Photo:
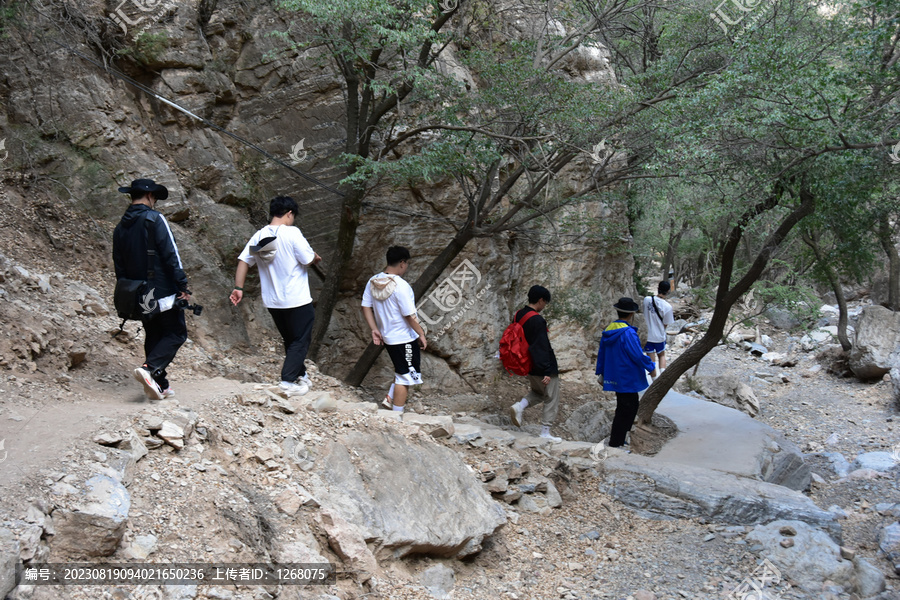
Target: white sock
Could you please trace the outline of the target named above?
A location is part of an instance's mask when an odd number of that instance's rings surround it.
[[[404,412],[404,406],[398,406],[394,405],[392,408],[393,411],[398,412]]]
[[[393,400],[395,388],[395,384],[393,382],[387,394],[387,396],[392,400]]]
[[[529,406],[529,402],[528,402],[527,398],[523,397],[519,402],[518,404],[520,405],[523,410]]]
[[[541,432],[540,436],[549,436],[550,434],[550,427],[548,426],[543,426]]]

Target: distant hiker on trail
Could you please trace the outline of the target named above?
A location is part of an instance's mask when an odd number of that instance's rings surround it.
[[[557,361],[549,340],[547,323],[540,314],[551,301],[551,293],[545,288],[536,284],[530,288],[528,294],[528,304],[514,314],[514,321],[521,323],[528,346],[528,350],[532,363],[532,368],[527,376],[530,387],[528,394],[510,407],[510,416],[514,425],[521,427],[524,422],[524,411],[530,404],[543,403],[542,426],[540,437],[556,442],[562,442],[561,438],[550,435],[550,428],[557,418],[560,395],[560,381]]]
[[[596,374],[605,391],[615,391],[617,404],[608,445],[612,447],[620,447],[624,445],[626,436],[633,424],[639,405],[638,393],[648,387],[646,373],[654,369],[655,365],[641,350],[639,336],[637,330],[632,324],[639,307],[632,298],[623,297],[613,306],[617,311],[618,319],[610,324],[603,332],[599,348],[596,369]]]
[[[651,373],[651,377],[655,379],[661,371],[666,368],[665,348],[666,344],[666,327],[674,322],[673,310],[671,306],[665,299],[671,287],[668,281],[663,280],[658,283],[658,292],[656,297],[650,296],[645,297],[643,301],[643,311],[647,325],[647,335],[644,350],[653,362],[657,364],[658,355],[658,366]]]
[[[408,270],[410,255],[408,248],[393,246],[387,249],[386,257],[387,265],[382,272],[372,277],[367,283],[361,303],[363,315],[371,331],[372,340],[375,345],[384,345],[394,366],[395,378],[382,402],[384,408],[403,413],[408,396],[409,386],[422,384],[420,368],[420,350],[427,347],[425,333],[418,321],[413,289],[402,277]]]
[[[321,261],[321,257],[314,252],[300,230],[294,224],[299,208],[293,197],[279,196],[270,201],[270,224],[257,231],[251,238],[239,256],[235,277],[235,286],[229,298],[235,307],[242,300],[244,282],[251,266],[257,265],[259,273],[263,303],[271,315],[284,342],[285,358],[281,372],[280,388],[290,395],[302,395],[307,393],[311,385],[305,366],[305,360],[309,349],[314,318],[314,310],[308,282],[308,268]]]
[[[164,216],[154,209],[157,202],[168,198],[168,189],[150,179],[133,180],[130,187],[119,187],[118,192],[130,194],[132,202],[113,232],[113,259],[117,279],[146,280],[148,293],[141,300],[146,308],[141,319],[145,334],[144,346],[145,362],[134,371],[134,376],[143,386],[148,399],[162,400],[175,394],[169,384],[166,369],[188,337],[184,311],[175,307],[177,300],[190,301],[191,295],[173,234]]]

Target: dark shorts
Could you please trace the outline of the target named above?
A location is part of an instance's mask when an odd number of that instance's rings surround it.
[[[395,373],[395,384],[407,386],[422,384],[420,369],[420,349],[417,340],[405,344],[389,345],[385,345],[387,351],[393,364]]]
[[[656,342],[645,342],[644,352],[649,353],[660,353],[665,351],[666,343],[664,342],[654,343]]]

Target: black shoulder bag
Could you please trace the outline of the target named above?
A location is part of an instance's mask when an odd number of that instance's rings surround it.
[[[159,303],[154,297],[154,290],[149,288],[149,281],[155,277],[152,268],[153,257],[156,253],[155,248],[151,247],[150,227],[153,221],[145,215],[144,219],[144,232],[147,251],[147,274],[145,279],[137,280],[122,278],[117,279],[114,294],[114,305],[118,316],[123,319],[119,331],[123,330],[125,322],[129,320],[141,320],[159,313]]]

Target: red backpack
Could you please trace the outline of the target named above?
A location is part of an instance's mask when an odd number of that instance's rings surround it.
[[[532,361],[529,352],[529,345],[525,338],[523,326],[531,317],[537,315],[537,311],[530,311],[519,321],[514,320],[505,330],[500,341],[499,354],[502,365],[510,375],[528,375],[532,368]]]

